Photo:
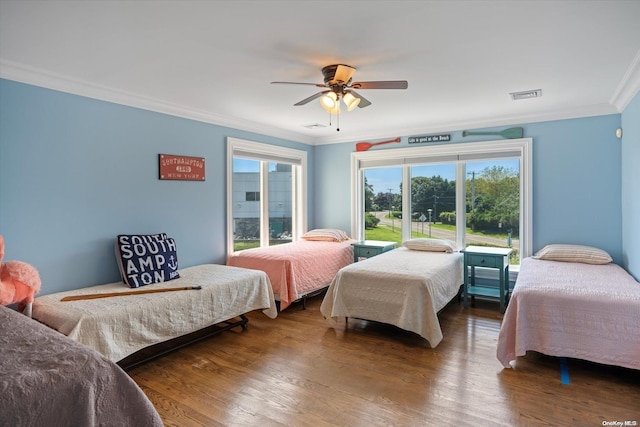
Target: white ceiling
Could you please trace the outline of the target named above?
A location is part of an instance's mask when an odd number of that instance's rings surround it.
[[[640,1],[345,1],[116,1],[0,0],[0,77],[311,144],[387,138],[620,112],[640,89]],[[305,125],[329,123],[329,117],[316,100],[298,108],[292,105],[321,89],[312,86],[271,85],[270,81],[323,82],[321,67],[339,62],[357,68],[353,81],[408,80],[408,90],[360,90],[373,105],[340,114],[340,133],[334,126],[308,130]],[[511,101],[509,92],[542,89],[543,98]]]

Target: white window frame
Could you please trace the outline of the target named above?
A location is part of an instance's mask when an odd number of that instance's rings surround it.
[[[422,164],[456,163],[456,206],[465,206],[466,167],[465,162],[484,159],[488,160],[495,156],[499,159],[500,153],[518,153],[520,168],[520,259],[532,255],[533,220],[532,211],[532,137],[507,140],[460,143],[358,152],[353,152],[351,156],[351,201],[352,205],[351,234],[358,239],[364,239],[364,169],[376,167],[403,167],[403,183],[410,183],[410,166]],[[466,210],[457,209],[456,222],[456,243],[463,248],[466,223]],[[411,239],[411,215],[409,203],[403,203],[402,222],[402,241]],[[403,201],[411,199],[411,185],[402,185]]]
[[[292,239],[297,240],[307,229],[307,151],[300,150],[228,137],[227,142],[227,252],[228,256],[234,252],[233,235],[233,162],[234,156],[253,159],[260,161],[260,236],[261,246],[267,246],[269,239],[269,220],[268,173],[267,162],[276,162],[292,164],[292,181],[293,185],[292,198]]]

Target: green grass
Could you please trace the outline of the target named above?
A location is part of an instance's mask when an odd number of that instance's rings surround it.
[[[402,242],[401,228],[396,226],[393,231],[389,226],[380,225],[372,229],[365,230],[365,239],[370,240],[393,241],[400,245]],[[467,233],[470,234],[480,235],[503,238],[506,240],[507,235],[505,234],[474,232],[469,228],[467,228]],[[519,251],[515,248],[510,257],[510,265],[519,264]],[[455,231],[455,226],[446,224],[432,224],[432,228],[437,228],[445,230]],[[411,234],[415,238],[426,238],[430,236],[427,234],[417,233],[415,231]],[[485,246],[482,244],[474,244],[477,246]],[[487,246],[492,246],[487,244]]]
[[[402,242],[401,229],[396,227],[394,232],[390,229],[378,226],[377,228],[365,230],[365,238],[368,240],[394,241],[401,245]]]
[[[491,237],[506,240],[509,235],[506,233],[501,233],[473,230],[469,227],[466,227],[466,234],[471,235]],[[444,230],[455,231],[455,225],[449,224],[433,223],[432,227]],[[512,237],[513,239],[517,239],[519,237],[513,234]]]
[[[260,246],[260,240],[239,240],[234,242],[234,251],[238,251],[248,249],[255,248]],[[279,245],[292,242],[290,240],[272,239],[269,244],[271,246]]]
[[[260,241],[258,240],[249,240],[247,241],[234,241],[234,251],[238,251],[252,248],[259,247],[260,245]]]

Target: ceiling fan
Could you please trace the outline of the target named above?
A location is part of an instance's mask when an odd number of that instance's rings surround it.
[[[324,83],[277,82],[270,82],[273,84],[286,84],[309,85],[323,88],[327,88],[294,104],[296,106],[304,105],[315,99],[320,98],[320,102],[324,109],[331,113],[339,113],[339,102],[341,98],[346,106],[348,111],[353,111],[356,107],[363,108],[368,106],[372,103],[353,89],[407,89],[409,83],[405,80],[385,81],[372,81],[352,82],[352,77],[356,69],[350,66],[342,64],[327,65],[321,70],[324,77]]]

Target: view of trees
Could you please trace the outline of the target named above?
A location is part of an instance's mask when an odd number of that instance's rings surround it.
[[[519,176],[517,172],[500,166],[486,168],[477,176],[467,181],[467,223],[472,229],[489,230],[497,230],[501,227],[504,231],[511,229],[513,234],[517,235],[519,226]]]
[[[411,179],[411,188],[412,210],[414,218],[418,218],[423,214],[428,217],[428,210],[431,209],[431,217],[433,221],[443,221],[438,217],[444,212],[455,211],[455,203],[456,185],[455,181],[450,181],[439,176],[429,177],[418,176]]]
[[[518,235],[519,217],[519,175],[517,171],[501,166],[490,166],[479,172],[470,173],[466,183],[467,215],[467,225],[474,230],[496,231],[500,228],[504,231],[511,230],[514,235]],[[450,181],[439,176],[428,177],[419,176],[411,178],[412,210],[415,220],[423,214],[427,217],[430,208],[433,222],[455,223],[455,212],[456,208],[455,191],[456,184],[455,180]],[[402,188],[397,189],[397,193],[390,192],[380,192],[374,196],[373,187],[367,183],[365,178],[365,212],[391,210],[400,212],[402,205]],[[375,226],[375,221],[367,224],[367,228]]]

